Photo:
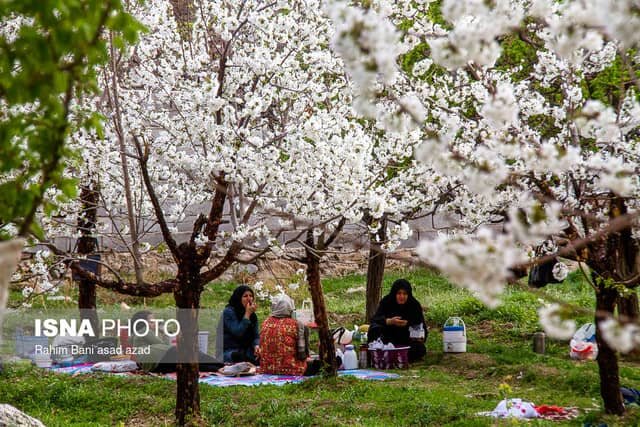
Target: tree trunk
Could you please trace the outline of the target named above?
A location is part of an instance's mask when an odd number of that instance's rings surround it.
[[[623,297],[619,297],[617,302],[618,306],[618,312],[621,322],[626,323],[638,323],[638,319],[640,318],[640,312],[638,302],[638,297],[637,292],[635,289],[628,295]]]
[[[386,253],[381,249],[380,245],[386,238],[387,221],[385,216],[381,219],[380,227],[375,234],[370,235],[370,246],[367,271],[366,296],[366,323],[370,322],[376,311],[381,298],[383,280],[386,261]],[[372,225],[372,221],[368,221],[368,225]]]
[[[188,309],[179,307],[177,311],[177,317],[182,330],[177,341],[178,350],[177,377],[177,390],[175,415],[177,425],[183,426],[190,424],[199,418],[200,412],[199,379],[198,348],[197,336],[198,330],[198,309]],[[189,293],[192,297],[184,297],[185,302],[192,298],[195,300],[195,293]]]
[[[119,143],[121,165],[123,176],[123,182],[129,227],[129,231],[131,238],[131,246],[130,250],[133,259],[136,282],[139,286],[143,284],[143,267],[141,262],[140,245],[138,230],[138,226],[136,222],[135,210],[129,173],[126,142],[126,132],[123,125],[118,92],[118,83],[117,76],[118,72],[116,56],[113,41],[113,35],[111,34],[110,46],[111,50],[111,74],[113,96],[112,99],[116,113],[113,118],[114,125]]]
[[[631,226],[609,236],[608,243],[608,256],[607,258],[612,265],[610,269],[610,274],[616,281],[627,282],[627,286],[633,287],[633,284],[628,283],[629,279],[638,276],[640,259],[639,256],[640,249],[636,240],[634,239]],[[639,316],[639,312],[637,291],[633,289],[628,296],[617,298],[619,319],[622,323],[633,322],[637,322]],[[628,210],[624,199],[616,197],[611,202],[610,217],[614,218],[620,215],[627,214]]]
[[[629,323],[633,323],[637,324],[640,318],[637,290],[633,289],[630,294],[624,297],[620,296],[619,295],[617,303],[618,311],[618,318],[620,322],[624,324]],[[640,361],[640,349],[637,347],[630,352],[622,356],[624,360],[637,362]]]
[[[200,270],[207,258],[203,259],[203,254],[199,254],[193,245],[183,244],[179,247],[180,257],[179,269],[177,277],[179,284],[179,288],[174,294],[177,310],[177,317],[180,325],[181,331],[177,341],[178,355],[177,372],[177,390],[175,415],[177,425],[183,426],[196,423],[200,416],[198,345],[197,335],[198,331],[198,310],[200,306],[200,299],[203,288],[200,276]]]
[[[13,274],[20,260],[22,249],[25,242],[22,238],[17,238],[7,241],[0,241],[0,330],[3,330],[3,318],[7,301],[9,296],[9,286],[12,274]],[[2,348],[2,344],[3,334],[0,334],[0,348]],[[2,364],[2,360],[0,357],[0,374],[3,369]]]
[[[99,200],[99,194],[96,190],[96,182],[91,182],[89,186],[82,186],[80,196],[82,207],[82,214],[78,219],[78,226],[81,236],[78,240],[77,249],[77,253],[84,256],[95,255],[98,250],[97,238],[94,235],[97,222],[97,207]],[[94,330],[98,330],[98,317],[96,309],[97,305],[96,285],[93,281],[85,279],[79,279],[78,284],[79,288],[78,307],[81,319],[87,318],[91,323]],[[92,265],[87,263],[86,266],[95,267],[91,269],[96,275],[100,275],[100,265],[95,263]]]
[[[617,291],[611,287],[601,283],[596,298],[596,311],[595,320],[597,328],[597,332],[596,336],[598,348],[598,355],[597,360],[599,369],[600,381],[600,391],[604,404],[605,412],[609,414],[620,415],[624,414],[625,410],[620,392],[619,369],[616,351],[611,348],[602,336],[601,323],[609,317],[613,316],[615,306],[617,297]]]
[[[319,337],[319,355],[320,359],[323,363],[323,369],[325,374],[335,376],[337,373],[337,367],[334,342],[329,329],[328,319],[322,286],[320,278],[320,259],[317,254],[312,250],[315,248],[313,233],[310,229],[307,233],[305,252],[306,252],[307,280],[313,304],[315,321],[317,322]]]

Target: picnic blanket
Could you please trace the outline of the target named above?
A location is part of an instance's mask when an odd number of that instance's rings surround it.
[[[247,376],[230,377],[218,375],[212,375],[200,379],[200,383],[205,383],[209,385],[221,387],[240,385],[246,386],[271,384],[276,385],[281,385],[289,383],[298,383],[312,377],[281,375],[258,374],[257,375]],[[369,370],[345,370],[337,372],[339,376],[352,376],[359,379],[368,380],[382,380],[398,378],[398,374]]]
[[[57,367],[47,368],[52,372],[68,374],[73,376],[95,372],[97,372],[91,369],[95,365],[92,363],[85,363],[66,367]],[[100,372],[120,376],[124,376],[139,375],[135,372]]]
[[[281,385],[289,383],[298,383],[312,377],[284,375],[259,374],[248,376],[229,377],[207,372],[201,372],[199,382],[213,386],[224,387],[238,385],[242,385],[246,386],[272,384],[275,385]],[[368,380],[382,380],[398,378],[399,374],[363,369],[349,370],[338,371],[339,376],[352,376],[359,379]],[[68,367],[50,368],[52,372],[76,375],[91,373],[93,364],[83,364]],[[176,379],[176,373],[161,374],[157,377],[173,380]],[[114,375],[126,376],[131,375],[138,375],[135,373],[115,373]]]

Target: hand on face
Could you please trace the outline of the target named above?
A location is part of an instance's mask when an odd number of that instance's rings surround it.
[[[256,311],[257,307],[253,299],[253,293],[249,291],[247,291],[243,294],[242,299],[242,303],[245,308],[245,316],[250,317]]]

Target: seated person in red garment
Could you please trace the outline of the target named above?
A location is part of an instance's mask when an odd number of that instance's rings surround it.
[[[300,322],[291,317],[294,310],[294,304],[291,298],[283,294],[273,299],[271,307],[271,315],[263,322],[260,335],[260,353],[261,357],[260,372],[269,374],[298,375],[310,376],[316,374],[320,367],[320,360],[308,361],[309,350],[308,337],[308,329]]]

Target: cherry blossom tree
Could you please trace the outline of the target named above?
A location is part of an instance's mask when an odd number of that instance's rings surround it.
[[[634,295],[640,278],[638,240],[638,89],[636,57],[638,13],[637,2],[602,0],[558,2],[544,0],[487,2],[445,0],[441,2],[424,1],[372,2],[366,10],[338,1],[327,7],[335,23],[334,45],[360,89],[354,105],[362,115],[379,119],[389,99],[395,101],[423,130],[423,142],[415,155],[438,174],[464,186],[448,206],[462,215],[459,229],[422,243],[418,251],[424,260],[447,274],[455,282],[470,289],[487,304],[493,307],[515,267],[551,260],[559,255],[590,267],[589,281],[595,289],[601,388],[606,413],[623,414],[616,350],[627,351],[636,345],[638,325],[622,317],[615,322],[614,308],[621,295]],[[540,310],[541,322],[554,337],[570,337],[576,324],[567,319],[568,309],[553,306]],[[550,253],[536,258],[532,250],[548,240],[552,243]],[[553,272],[561,280],[568,270],[560,262]],[[502,222],[500,229],[488,226]]]
[[[189,25],[177,20],[172,1],[156,0],[131,5],[131,12],[149,29],[138,45],[115,57],[100,71],[102,94],[85,102],[96,107],[108,118],[103,133],[79,131],[73,137],[84,161],[73,171],[98,194],[98,207],[107,212],[125,212],[133,205],[139,217],[157,226],[178,270],[176,276],[158,283],[129,283],[116,274],[101,278],[72,261],[73,272],[84,281],[125,294],[150,297],[172,292],[178,309],[199,309],[201,294],[207,284],[218,278],[234,263],[251,263],[268,252],[281,256],[296,240],[306,244],[309,272],[315,272],[323,252],[346,224],[360,222],[364,208],[374,207],[385,192],[372,193],[397,150],[406,158],[412,149],[374,142],[352,109],[351,86],[344,73],[342,61],[329,50],[329,22],[318,1],[261,3],[187,2],[193,8]],[[178,338],[179,363],[176,417],[180,425],[199,413],[198,375],[195,324]],[[335,372],[333,343],[330,337],[319,275],[308,274],[320,331],[321,350],[330,372]],[[114,220],[111,225],[126,246],[137,240],[144,247],[144,232],[133,238],[126,222]],[[49,237],[75,234],[76,223],[46,220]],[[181,237],[176,230],[189,210],[199,213],[189,234]],[[81,201],[61,207],[56,218],[74,218],[83,208]],[[400,225],[391,234],[401,237],[408,228]],[[131,188],[136,190],[128,201],[125,174]],[[98,224],[95,234],[103,232]]]
[[[124,10],[120,1],[97,1],[87,0],[70,3],[58,1],[43,3],[37,2],[5,1],[0,7],[0,145],[0,241],[10,240],[0,243],[0,326],[8,295],[8,285],[19,258],[25,238],[43,238],[43,231],[37,213],[51,214],[57,204],[75,196],[75,180],[63,173],[66,163],[75,154],[68,147],[70,131],[82,126],[88,129],[100,129],[100,121],[89,112],[76,109],[77,99],[95,90],[95,67],[105,62],[108,56],[103,37],[104,31],[116,31],[118,45],[135,41],[140,27]]]

